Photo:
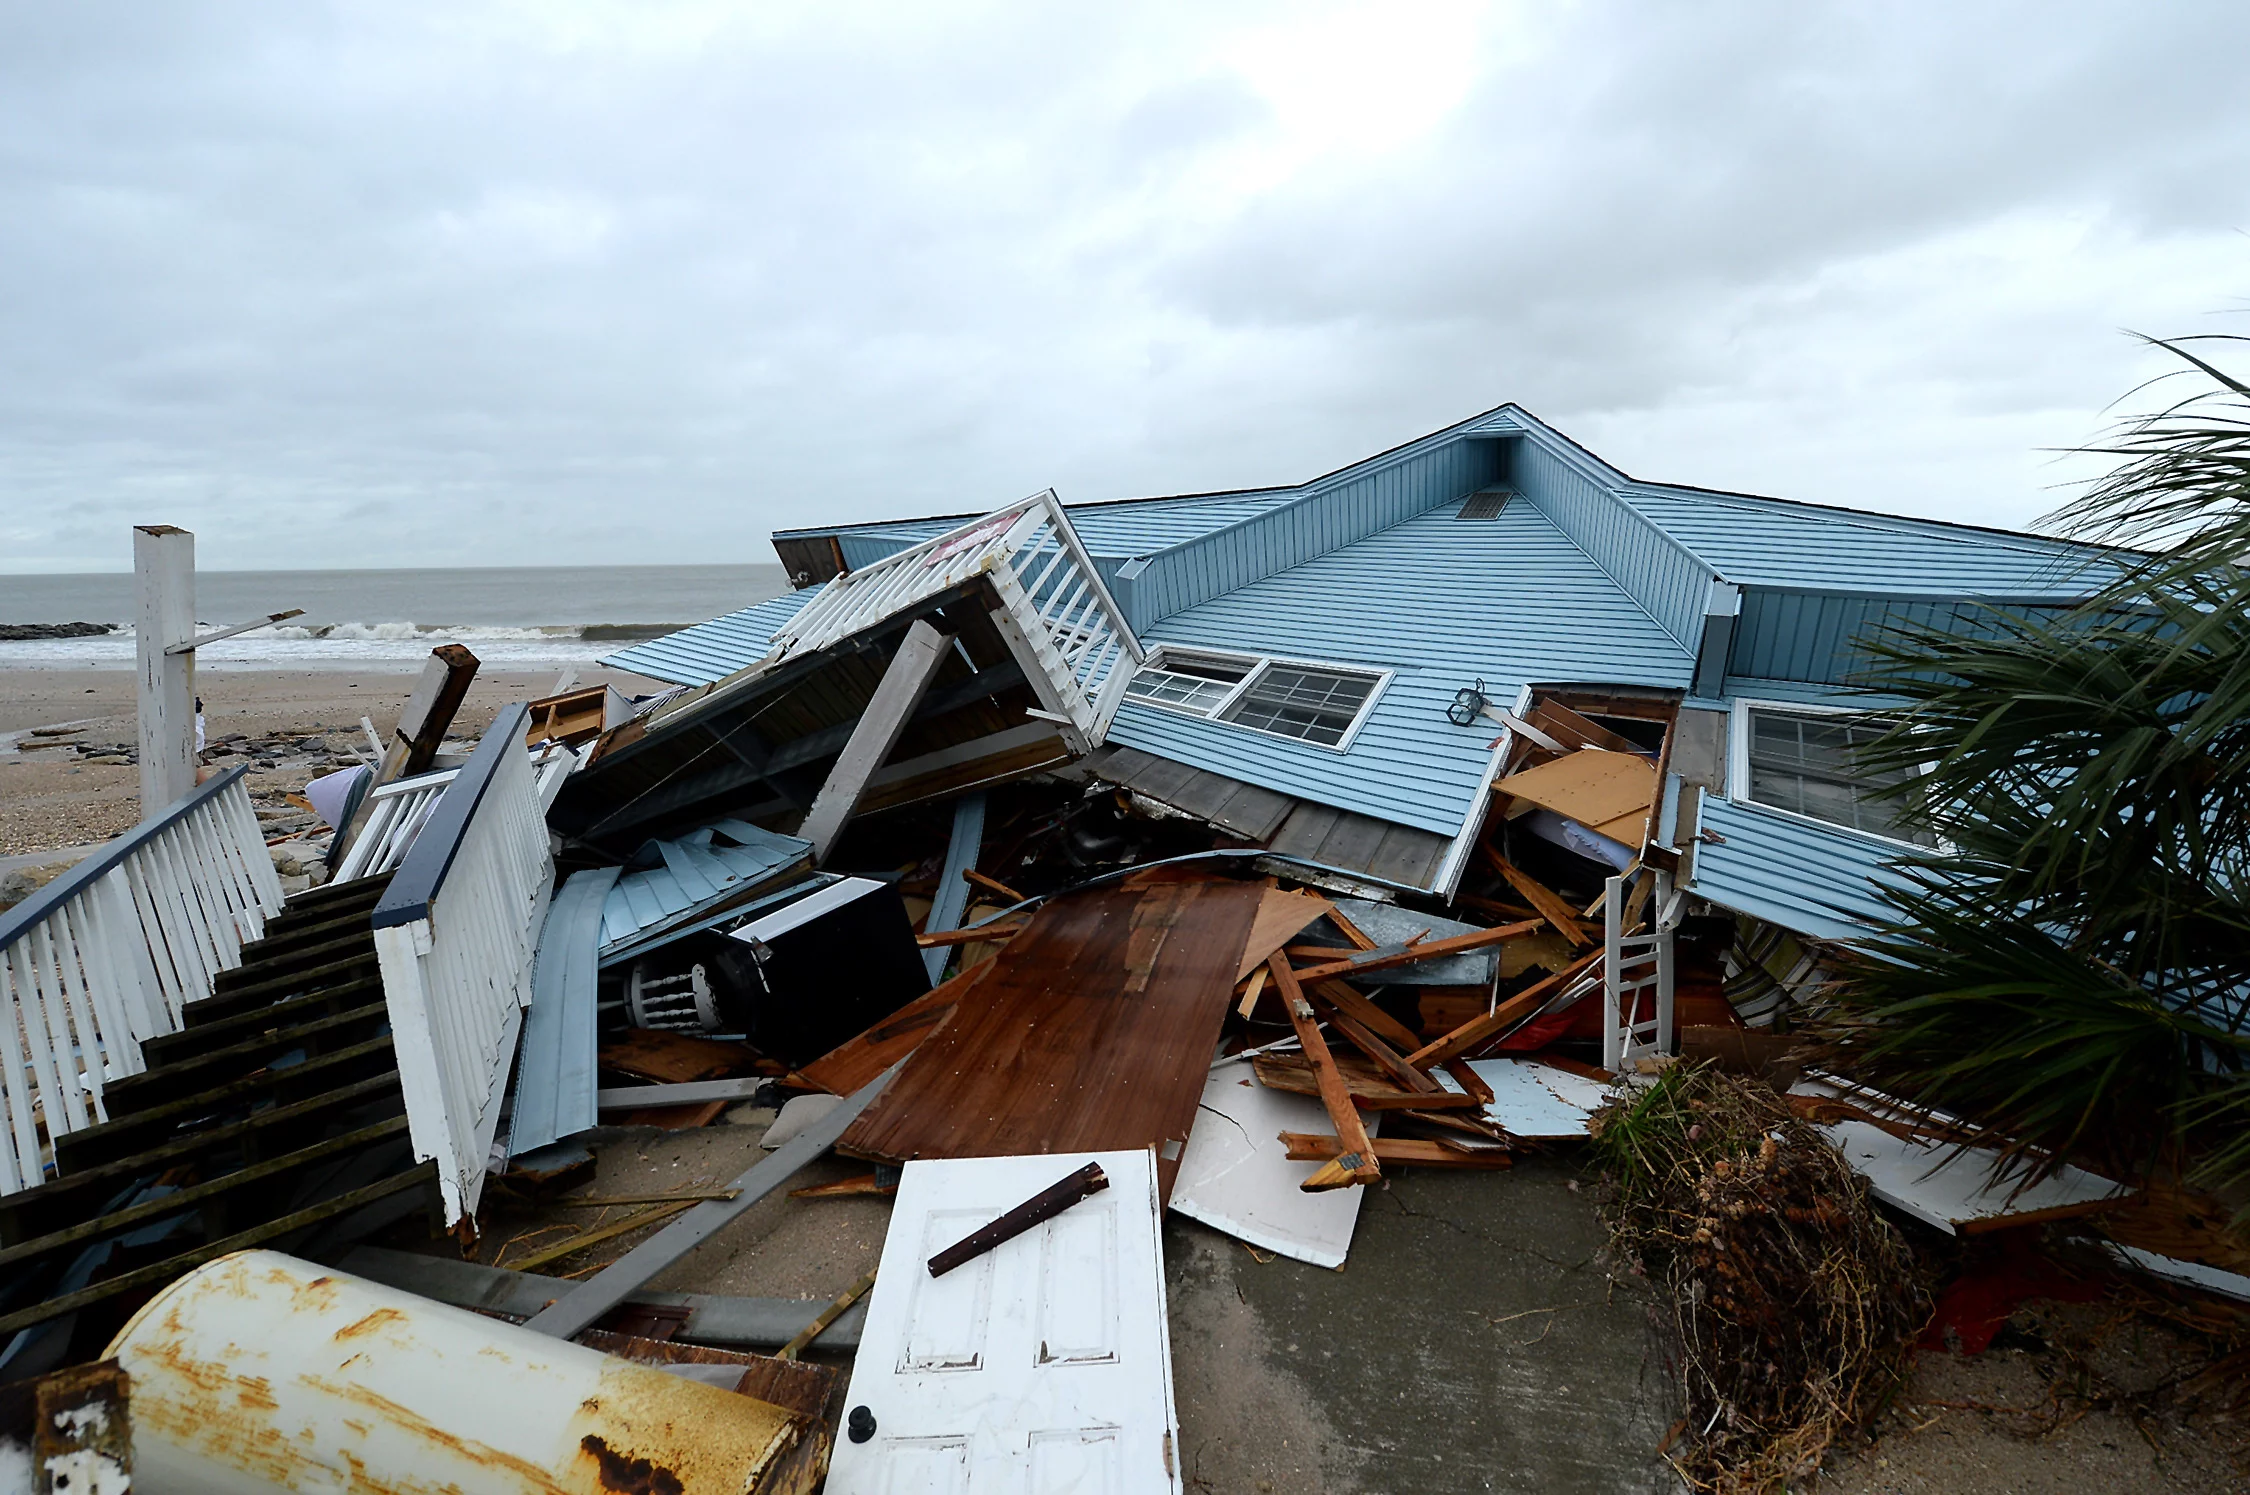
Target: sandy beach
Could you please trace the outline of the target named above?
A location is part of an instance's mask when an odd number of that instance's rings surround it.
[[[140,819],[137,766],[112,759],[135,743],[135,674],[129,670],[0,670],[0,859],[101,841],[128,829]],[[347,742],[365,748],[362,715],[386,732],[395,722],[415,675],[403,670],[339,672],[256,669],[208,670],[198,672],[198,692],[204,703],[207,740],[214,745],[230,737],[324,739],[337,754],[348,755]],[[480,672],[454,725],[454,736],[474,737],[506,702],[544,695],[555,686],[560,669]],[[254,793],[296,792],[314,772],[302,766],[264,771],[253,764],[249,782]],[[638,676],[599,668],[580,671],[579,684],[613,683],[628,694],[644,694],[663,686]],[[67,735],[83,748],[38,747],[32,731],[67,725],[79,729]]]

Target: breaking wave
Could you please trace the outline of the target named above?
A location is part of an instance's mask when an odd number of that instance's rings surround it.
[[[409,621],[349,622],[305,625],[281,624],[218,641],[196,651],[199,666],[282,669],[307,666],[384,668],[416,666],[436,644],[459,643],[469,647],[485,664],[496,667],[589,663],[636,640],[662,636],[683,624],[580,624],[533,626],[427,624]],[[109,634],[77,638],[0,641],[0,668],[133,668],[137,654],[131,625],[115,625]],[[219,625],[201,623],[199,631]]]

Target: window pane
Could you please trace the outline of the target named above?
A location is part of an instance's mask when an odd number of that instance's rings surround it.
[[[1374,678],[1275,665],[1251,687],[1229,717],[1234,723],[1330,746],[1338,745],[1374,687]]]
[[[1904,801],[1875,796],[1876,789],[1911,776],[1897,771],[1875,772],[1857,764],[1855,751],[1883,735],[1883,725],[1856,717],[1753,710],[1750,714],[1750,796],[1751,800],[1867,832],[1928,844],[1928,835],[1903,823],[1900,815],[1909,807]]]
[[[1189,675],[1231,684],[1239,682],[1248,672],[1250,665],[1244,662],[1203,656],[1168,653],[1162,659],[1162,668],[1171,673]]]
[[[1125,694],[1130,699],[1165,704],[1207,715],[1215,709],[1233,687],[1233,681],[1192,676],[1157,668],[1143,668],[1129,682]]]

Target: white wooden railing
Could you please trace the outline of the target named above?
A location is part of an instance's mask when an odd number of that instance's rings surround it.
[[[1635,934],[1626,933],[1627,878],[1614,876],[1605,882],[1603,986],[1603,1067],[1617,1073],[1637,1059],[1675,1052],[1675,932],[1679,900],[1669,874],[1645,868],[1640,875],[1657,879],[1649,905],[1649,931]]]
[[[474,1215],[524,1010],[530,999],[533,952],[553,881],[553,863],[532,761],[522,748],[529,712],[519,704],[504,710],[438,800],[373,913],[377,950],[416,1158],[436,1161],[450,1226]]]
[[[7,1132],[0,1140],[0,1194],[29,1188],[43,1177],[41,1129],[52,1138],[108,1120],[103,1095],[106,1081],[143,1071],[142,1042],[180,1029],[186,1005],[209,996],[219,973],[239,966],[243,945],[262,936],[267,919],[282,907],[283,893],[238,766],[198,787],[159,814],[84,859],[0,919],[0,1101]]]
[[[1051,489],[1001,509],[866,567],[835,577],[775,635],[767,665],[830,646],[980,574],[988,577],[1005,606],[994,616],[1045,707],[1084,752],[1101,743],[1126,678],[1144,657],[1141,646]]]
[[[369,794],[369,814],[333,877],[338,882],[394,871],[402,862],[421,829],[435,811],[442,794],[461,770],[451,767],[380,785]],[[542,811],[553,803],[563,779],[579,763],[577,752],[561,743],[545,742],[529,750]]]

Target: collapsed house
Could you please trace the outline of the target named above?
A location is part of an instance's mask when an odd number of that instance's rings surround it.
[[[19,1331],[0,1381],[95,1355],[133,1306],[253,1249],[279,1249],[593,1345],[670,1312],[668,1335],[739,1346],[884,1344],[855,1368],[832,1489],[1030,1457],[1135,1488],[1179,1485],[1162,1354],[1160,1216],[1169,1208],[1304,1262],[1343,1263],[1363,1186],[1402,1166],[1503,1171],[1525,1149],[1576,1137],[1619,1076],[1787,1023],[1830,959],[1882,917],[1877,888],[1915,844],[1852,751],[1869,733],[1861,641],[1886,620],[1971,628],[1977,610],[2067,608],[2108,578],[2101,550],[2036,537],[1633,480],[1511,405],[1296,487],[1067,506],[1049,492],[988,512],[777,533],[791,592],[604,660],[663,686],[633,700],[607,685],[508,707],[470,752],[439,751],[474,660],[436,660],[377,764],[336,791],[330,885],[283,901],[234,778],[221,775],[0,921],[0,968],[18,1020],[0,1028],[1,1331]],[[471,1240],[489,1178],[552,1180],[591,1162],[571,1144],[605,1119],[697,1124],[776,1088],[789,1096],[770,1156],[717,1196],[663,1204],[609,1234],[663,1227],[576,1287],[518,1269],[445,1269],[358,1243],[416,1209]],[[850,1188],[898,1197],[891,1233],[872,1306],[651,1295],[648,1280],[831,1149],[874,1170]],[[2123,1189],[2069,1167],[2024,1190],[1935,1155],[1928,1123],[1831,1077],[1807,1078],[1799,1095],[1885,1201],[1943,1231],[2104,1209]],[[980,1318],[996,1296],[1062,1315],[1031,1337],[1041,1376],[930,1380],[987,1364],[984,1345],[930,1339]],[[1116,1433],[1012,1452],[959,1427],[1026,1396]],[[755,1452],[788,1479],[827,1466],[827,1429],[764,1408],[789,1437]],[[1107,1320],[1061,1313],[1080,1272]],[[772,1373],[745,1371],[739,1390],[788,1408]]]

